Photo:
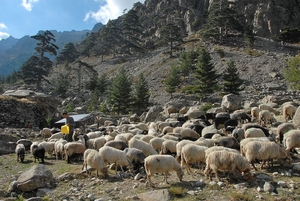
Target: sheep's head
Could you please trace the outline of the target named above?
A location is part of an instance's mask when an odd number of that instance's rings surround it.
[[[252,181],[253,179],[253,173],[249,170],[251,169],[249,169],[245,170],[242,174],[243,178],[247,180],[248,181]]]

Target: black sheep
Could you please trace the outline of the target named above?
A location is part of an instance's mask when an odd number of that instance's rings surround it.
[[[40,147],[36,145],[34,145],[33,148],[33,155],[35,160],[34,161],[35,163],[37,158],[38,160],[41,159],[41,163],[44,163],[45,153],[45,149],[42,147]]]

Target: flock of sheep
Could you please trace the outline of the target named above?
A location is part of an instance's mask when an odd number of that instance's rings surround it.
[[[124,121],[117,125],[107,119],[102,126],[97,128],[93,125],[88,133],[83,133],[81,128],[75,128],[73,135],[73,142],[67,142],[61,132],[53,133],[51,129],[45,127],[41,132],[46,141],[34,142],[23,139],[19,140],[16,147],[17,161],[24,162],[25,151],[28,147],[35,158],[44,162],[45,154],[55,155],[56,160],[63,159],[69,163],[73,160],[83,160],[82,168],[90,175],[94,169],[98,177],[101,172],[104,177],[108,177],[108,165],[114,164],[115,172],[122,171],[139,172],[146,171],[149,186],[153,184],[150,178],[157,173],[163,173],[165,183],[170,172],[175,171],[180,181],[184,178],[184,168],[188,174],[192,174],[191,165],[198,165],[199,169],[202,163],[205,167],[204,174],[212,180],[212,173],[220,181],[219,172],[224,172],[227,176],[227,180],[231,177],[242,178],[250,182],[253,177],[253,171],[257,169],[256,165],[260,162],[260,169],[264,169],[266,165],[271,168],[274,162],[287,165],[292,162],[291,155],[300,144],[300,130],[294,127],[292,120],[297,108],[293,102],[282,104],[282,111],[285,121],[279,124],[274,114],[275,110],[268,105],[261,104],[257,107],[253,107],[249,115],[242,110],[231,112],[210,113],[191,119],[177,116],[166,120],[148,123],[139,122],[139,123]],[[271,130],[271,126],[276,129]],[[279,125],[274,127],[275,123]]]

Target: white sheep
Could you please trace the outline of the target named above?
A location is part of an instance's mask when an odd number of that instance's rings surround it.
[[[135,125],[134,126],[134,127],[138,128],[143,131],[146,131],[144,130],[148,131],[149,128],[148,128],[147,124],[141,122]]]
[[[47,141],[50,141],[54,139],[56,140],[61,139],[64,137],[64,134],[60,132],[59,132],[52,134],[50,138],[47,139]]]
[[[263,129],[257,128],[253,128],[255,127],[251,128],[250,128],[245,131],[244,136],[246,138],[261,137],[266,137],[266,136],[262,130]]]
[[[64,145],[65,154],[66,160],[69,164],[70,162],[70,157],[74,154],[76,154],[83,155],[83,154],[86,149],[85,145],[84,145],[81,143],[77,141],[75,142],[69,142]]]
[[[289,154],[291,150],[295,149],[296,147],[300,147],[300,130],[298,130],[292,129],[294,130],[290,130],[284,134],[283,139],[283,144],[285,148],[285,149],[287,152]]]
[[[262,162],[260,168],[262,170],[265,163],[270,160],[277,159],[286,160],[284,161],[290,160],[290,159],[284,149],[281,148],[280,145],[274,142],[260,141],[252,141],[250,142],[249,142],[243,146],[243,153],[245,154],[245,158],[250,162],[255,170],[257,170],[257,169],[254,164],[255,159],[256,160],[262,160]]]
[[[17,162],[23,162],[25,157],[25,146],[22,144],[17,144],[15,150],[16,155],[17,153]]]
[[[67,142],[67,141],[63,139],[59,139],[61,140],[56,141],[54,145],[54,152],[56,156],[56,160],[58,160],[58,156],[60,155],[63,160],[64,150],[64,146]]]
[[[139,139],[145,142],[150,143],[150,140],[156,137],[152,135],[142,135]]]
[[[193,144],[194,142],[195,141],[187,140],[183,140],[179,142],[176,144],[176,157],[175,157],[177,162],[179,163],[181,160],[181,151],[184,146],[188,144]]]
[[[199,135],[196,131],[189,129],[191,128],[175,127],[173,130],[174,133],[179,133],[182,137],[184,139],[199,139],[201,137],[200,134]]]
[[[248,142],[255,141],[264,141],[269,142],[270,140],[266,137],[255,137],[251,138],[248,138],[241,140],[240,145],[240,151],[242,156],[245,156],[245,153],[243,152],[243,148]]]
[[[150,155],[158,154],[151,145],[141,140],[133,138],[131,138],[128,144],[128,147],[131,148],[135,148],[139,149],[143,152],[146,157]]]
[[[93,140],[93,148],[96,150],[98,150],[105,145],[106,141],[105,137],[104,136],[100,136],[102,137],[98,137],[91,140]]]
[[[207,148],[209,147],[193,144],[188,144],[184,146],[181,151],[181,166],[183,169],[186,165],[186,169],[188,174],[192,173],[191,169],[190,168],[190,163],[205,163],[205,150],[209,149]]]
[[[52,133],[50,128],[43,128],[41,134],[43,138],[50,137],[51,137]]]
[[[251,110],[251,121],[257,121],[258,123],[259,118],[259,114],[260,110],[259,107],[252,107]]]
[[[169,154],[171,155],[176,154],[176,145],[178,142],[179,141],[170,140],[166,140],[162,143],[161,147],[161,151],[160,154]]]
[[[290,104],[287,104],[283,105],[283,116],[286,122],[289,120],[292,120],[295,113],[297,109],[294,105]]]
[[[162,143],[166,140],[164,139],[159,137],[156,137],[152,138],[149,142],[149,143],[154,149],[158,154],[161,150]]]
[[[242,156],[239,154],[233,152],[221,151],[216,151],[212,152],[206,156],[206,167],[204,173],[207,176],[209,176],[209,179],[212,180],[211,173],[214,172],[216,177],[219,181],[221,181],[220,177],[218,175],[218,171],[228,171],[227,178],[228,180],[231,172],[232,173],[233,173],[237,171],[241,173],[245,176],[248,181],[252,180],[253,176],[253,174],[249,171],[251,170],[251,166],[249,162]]]
[[[291,130],[295,129],[294,125],[292,123],[284,122],[280,124],[276,129],[277,139],[278,137],[279,143],[282,143],[283,142],[283,138],[284,134],[288,132],[290,130]]]
[[[54,152],[54,148],[55,142],[48,142],[44,141],[38,144],[39,147],[43,147],[45,149],[45,153],[46,151],[51,157]]]
[[[114,140],[107,142],[103,145],[106,146],[112,147],[116,149],[123,150],[126,148],[128,148],[128,146],[124,141],[120,140]]]
[[[241,153],[238,151],[238,150],[226,147],[220,146],[212,146],[214,147],[209,147],[209,148],[205,150],[205,154],[206,156],[210,154],[211,152],[218,151],[224,151],[233,152],[239,154]]]
[[[259,124],[262,126],[269,124],[271,124],[276,121],[276,120],[272,114],[274,114],[269,111],[270,110],[261,110],[259,113]]]
[[[127,156],[125,152],[108,146],[104,146],[99,149],[99,154],[102,156],[104,163],[108,163],[110,164],[115,163],[116,167],[115,170],[117,173],[117,169],[118,165],[121,169],[124,173],[123,166],[127,166],[132,171],[133,166],[131,161]]]
[[[40,142],[39,141],[36,141],[32,142],[32,143],[30,147],[30,153],[33,154],[33,146],[37,145],[37,147]]]
[[[264,110],[268,110],[269,112],[273,113],[277,112],[272,108],[272,106],[265,104],[261,104],[258,106],[260,111]]]
[[[146,158],[144,154],[141,150],[134,148],[127,148],[123,150],[127,156],[131,161],[134,166],[134,170],[135,168],[138,172],[140,170],[140,166],[145,163],[144,162],[145,158]]]
[[[168,140],[179,141],[181,138],[181,136],[177,137],[179,136],[173,135],[173,133],[169,133],[167,134],[162,136],[161,138]]]
[[[99,131],[93,131],[86,134],[89,140],[90,139],[94,139],[92,138],[102,137],[100,136],[104,135],[104,133]]]
[[[135,135],[131,133],[121,133],[117,135],[116,136],[114,139],[115,140],[121,140],[125,142],[127,145],[128,143],[128,141]]]
[[[164,127],[161,133],[163,134],[172,133],[174,129],[172,126],[167,126],[165,127]]]
[[[145,169],[147,176],[148,181],[151,187],[153,185],[151,181],[151,178],[154,174],[159,173],[164,173],[164,180],[167,184],[167,177],[170,171],[176,171],[178,177],[180,181],[182,181],[184,173],[180,165],[175,159],[173,156],[167,155],[152,155],[147,157],[146,158],[144,164]]]
[[[171,123],[169,122],[162,122],[158,123],[158,131],[161,132],[162,132],[165,127],[170,126],[171,126]]]
[[[87,174],[88,172],[87,166],[90,166],[92,170],[93,169],[96,169],[97,178],[99,176],[98,173],[99,170],[106,178],[108,175],[108,173],[107,168],[102,157],[99,153],[99,152],[93,149],[86,149],[84,153],[84,160],[82,168],[82,171],[85,167]],[[91,175],[91,170],[89,174]]]

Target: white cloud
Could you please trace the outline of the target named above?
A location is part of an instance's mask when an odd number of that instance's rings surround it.
[[[84,21],[86,21],[90,19],[93,19],[98,22],[105,24],[107,23],[109,19],[115,19],[123,14],[124,9],[126,9],[128,10],[132,8],[134,3],[139,2],[143,3],[146,0],[139,0],[141,1],[135,0],[106,0],[106,3],[100,7],[98,11],[94,12],[95,11],[89,11],[86,15]]]
[[[0,29],[8,29],[6,25],[4,23],[0,23]]]
[[[4,32],[1,32],[0,30],[0,40],[8,38],[10,35],[8,33]]]
[[[21,4],[26,10],[31,11],[32,10],[33,4],[34,3],[38,2],[40,0],[22,0],[22,4]]]

